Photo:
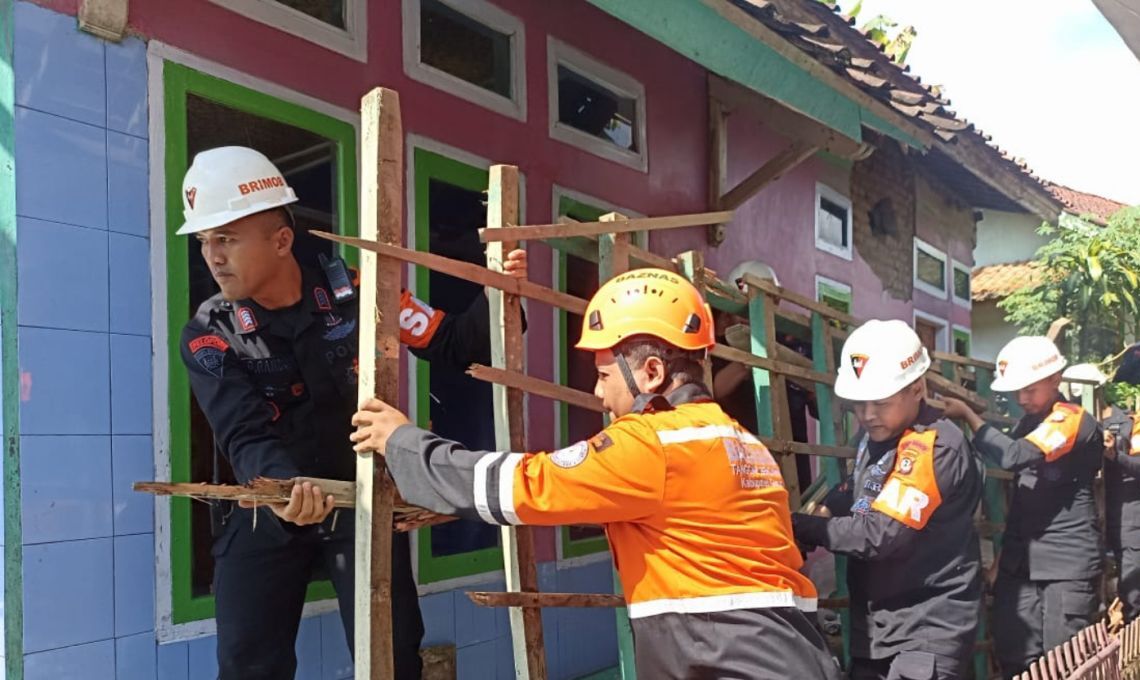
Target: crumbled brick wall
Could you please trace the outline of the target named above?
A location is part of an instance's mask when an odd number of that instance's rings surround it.
[[[913,163],[901,150],[897,143],[887,138],[878,138],[873,142],[877,147],[870,157],[853,165],[851,180],[851,192],[854,248],[882,282],[883,289],[896,299],[911,300],[913,285],[913,239],[915,232],[915,179]],[[893,233],[877,234],[872,232],[870,211],[884,199],[890,199],[895,219]]]

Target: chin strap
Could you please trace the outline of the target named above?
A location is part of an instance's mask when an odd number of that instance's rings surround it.
[[[624,355],[620,353],[615,353],[615,360],[631,393],[635,400],[642,394],[635,380],[632,371]]]

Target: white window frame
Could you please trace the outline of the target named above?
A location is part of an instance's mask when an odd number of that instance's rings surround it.
[[[345,19],[346,29],[340,29],[273,0],[208,0],[213,3],[249,18],[300,38],[363,63],[368,62],[367,11],[368,0],[346,0]]]
[[[525,122],[527,117],[525,31],[523,22],[517,17],[484,0],[437,0],[452,9],[498,32],[508,35],[510,40],[511,84],[512,97],[505,97],[422,62],[420,57],[421,33],[421,0],[403,0],[402,23],[404,73],[410,78],[508,117]]]
[[[912,277],[914,287],[939,299],[947,299],[950,293],[947,282],[950,272],[950,261],[946,253],[915,236],[913,248]],[[919,279],[917,263],[918,254],[920,249],[930,256],[943,261],[943,278],[941,290],[926,282]]]
[[[913,313],[913,318],[912,325],[916,326],[918,321],[920,320],[940,327],[935,343],[935,351],[947,353],[951,352],[950,345],[950,337],[949,332],[951,325],[948,320],[923,311],[916,308]]]
[[[817,181],[814,202],[815,247],[819,250],[849,261],[853,260],[853,239],[852,204],[849,198],[826,184]],[[846,212],[846,247],[838,246],[821,240],[820,203],[823,198],[844,208]]]
[[[972,354],[973,344],[972,329],[958,324],[953,324],[951,328],[950,345],[948,351],[951,353],[955,353],[954,340],[954,333],[960,333],[966,336]]]
[[[965,298],[958,297],[955,287],[955,282],[954,278],[955,274],[959,270],[965,272],[972,288],[972,268],[965,264],[952,258],[951,263],[949,282],[950,294],[955,304],[961,307],[968,309],[972,309],[972,301],[969,297]]]
[[[644,173],[648,173],[647,114],[645,88],[641,83],[627,74],[611,67],[553,37],[547,38],[548,102],[549,134],[553,138],[601,157],[627,166]],[[558,100],[558,68],[560,64],[620,95],[635,100],[637,114],[633,132],[637,141],[638,152],[633,152],[560,122]]]

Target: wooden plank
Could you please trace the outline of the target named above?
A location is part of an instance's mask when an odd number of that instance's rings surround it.
[[[355,590],[355,677],[359,680],[380,680],[394,677],[391,577],[393,506],[395,489],[381,455],[356,455]],[[363,97],[361,113],[362,137],[361,185],[363,190],[360,232],[364,239],[392,244],[401,243],[403,211],[403,136],[398,93],[385,88],[376,88]],[[359,368],[358,398],[361,402],[374,396],[392,405],[399,402],[399,332],[398,319],[402,266],[395,260],[364,253],[361,259],[360,316],[360,345]]]
[[[517,372],[475,364],[471,366],[467,372],[471,376],[482,381],[499,384],[550,399],[600,413],[606,413],[601,400],[592,394]]]
[[[759,440],[772,452],[846,459],[855,457],[856,449],[849,447],[813,444],[762,436],[758,436]]]
[[[720,198],[716,207],[721,209],[734,210],[754,196],[766,186],[779,180],[783,175],[814,155],[819,150],[817,146],[803,141],[797,140],[770,159]]]
[[[709,151],[708,168],[707,203],[711,209],[718,209],[725,184],[727,180],[727,154],[728,138],[727,115],[722,103],[709,92],[708,100],[708,116],[709,132],[708,147]],[[710,244],[715,246],[723,242],[726,235],[726,225],[722,223],[709,225],[707,239]],[[709,74],[710,79],[716,76]]]
[[[520,296],[491,288],[487,293],[491,320],[491,355],[493,367],[525,374],[523,330]],[[509,614],[516,678],[545,679],[546,671],[541,614],[540,610],[512,608]],[[537,592],[538,584],[533,527],[503,526],[501,532],[506,588],[515,592]],[[487,230],[505,235],[514,230],[509,226],[519,222],[519,178],[517,166],[495,165],[490,170],[487,209]],[[524,392],[516,388],[495,384],[493,390],[496,445],[500,451],[525,452]],[[508,237],[489,242],[487,249],[488,269],[500,272],[507,253],[517,247],[517,242]]]
[[[347,237],[320,231],[309,232],[326,239],[380,254],[393,259],[414,264],[516,295],[535,300],[578,315],[584,314],[587,304],[586,300],[539,285],[529,281],[512,277],[471,263],[455,260],[425,252],[410,250],[402,247],[360,238]]]
[[[138,482],[132,486],[135,491],[157,495],[186,497],[207,502],[211,500],[250,501],[267,504],[288,502],[293,485],[299,482],[309,481],[320,486],[325,495],[334,495],[334,505],[339,508],[354,508],[356,504],[355,482],[302,477],[289,480],[273,480],[261,479],[251,482],[253,486],[198,483]],[[403,532],[452,521],[458,518],[439,514],[407,504],[397,496],[393,504],[393,530]]]
[[[747,285],[786,301],[790,302],[811,312],[817,312],[827,318],[835,320],[853,327],[861,325],[861,321],[853,316],[835,309],[823,303],[776,285],[766,279],[762,279],[750,274],[745,274],[744,281]]]
[[[547,608],[551,607],[568,608],[610,608],[625,607],[626,603],[623,597],[613,594],[512,592],[468,592],[467,596],[476,605],[487,607]]]
[[[717,344],[711,351],[712,356],[745,364],[751,367],[790,377],[794,377],[815,383],[823,383],[829,385],[835,385],[835,376],[812,370],[805,369],[795,364],[787,363],[740,350],[724,345]]]
[[[519,240],[532,240],[552,238],[623,233],[702,226],[730,221],[732,217],[732,211],[711,212],[657,217],[624,218],[613,221],[581,222],[573,224],[561,224],[533,225],[516,227],[511,234],[512,238]],[[486,242],[506,236],[487,229],[480,229],[480,239]]]
[[[750,323],[757,323],[756,313],[760,311],[760,319],[762,323],[763,341],[762,347],[757,345],[758,334],[754,331],[752,335],[754,353],[765,354],[770,357],[777,354],[779,345],[776,330],[776,317],[774,311],[778,301],[775,297],[752,290],[750,304]],[[790,416],[790,408],[787,397],[787,383],[785,374],[777,372],[768,373],[770,388],[769,396],[771,411],[771,433],[778,441],[791,442],[793,438]],[[802,501],[795,456],[783,452],[779,457],[781,472],[788,495],[790,509],[794,511],[800,508]],[[754,368],[754,378],[758,371]]]
[[[974,410],[979,413],[984,413],[989,406],[986,402],[968,389],[959,385],[932,371],[928,371],[926,377],[928,384],[937,392],[960,399],[965,402]]]

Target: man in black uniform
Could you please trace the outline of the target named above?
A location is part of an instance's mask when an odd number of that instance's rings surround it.
[[[1100,426],[1090,414],[1065,401],[1059,390],[1065,361],[1051,340],[1038,335],[1012,339],[999,353],[993,391],[1014,392],[1025,414],[1009,436],[989,425],[959,400],[947,398],[946,416],[964,420],[974,432],[974,446],[990,463],[1016,474],[994,589],[993,627],[995,650],[1004,677],[1013,677],[1038,658],[1090,624],[1098,605],[1096,583],[1101,570],[1101,557],[1092,484],[1101,464],[1104,444]]]
[[[1104,438],[1105,522],[1107,540],[1116,560],[1118,571],[1117,592],[1123,606],[1125,622],[1133,621],[1140,612],[1140,421],[1113,405],[1109,405],[1103,418]]]
[[[982,493],[982,468],[959,429],[925,402],[924,375],[931,362],[915,331],[903,322],[871,320],[853,332],[844,345],[835,389],[837,396],[852,401],[862,430],[853,476],[828,496],[824,516],[793,514],[796,541],[848,556],[847,579],[850,593],[852,680],[921,678],[925,680],[959,678],[966,674],[976,632],[982,591],[979,544],[972,516]]]
[[[264,155],[245,147],[223,147],[198,154],[184,181],[185,223],[178,233],[196,235],[211,274],[222,291],[204,303],[183,330],[180,347],[194,394],[239,482],[255,479],[305,476],[347,480],[355,478],[355,458],[350,448],[351,418],[357,406],[358,308],[352,285],[338,259],[323,271],[300,267],[292,252],[295,235],[285,206],[298,200],[277,169]],[[219,673],[222,680],[284,680],[293,678],[296,667],[294,647],[307,585],[315,569],[323,567],[335,588],[350,648],[353,642],[353,514],[333,511],[332,499],[307,483],[294,486],[288,505],[233,508],[214,544]],[[404,292],[401,301],[401,339],[419,357],[458,370],[489,357],[489,312],[483,295],[463,314],[445,315]],[[406,533],[393,539],[392,590],[396,679],[420,677],[418,648],[423,632]],[[525,253],[515,250],[503,265],[509,274],[526,277]]]

